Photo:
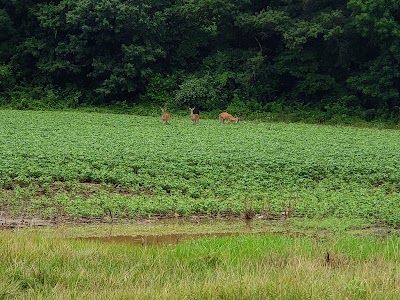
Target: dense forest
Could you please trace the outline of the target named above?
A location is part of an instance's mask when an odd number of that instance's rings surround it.
[[[193,105],[203,112],[228,108],[241,112],[281,112],[288,108],[302,110],[312,109],[331,114],[357,114],[368,121],[376,118],[399,119],[400,92],[400,1],[393,0],[168,0],[0,0],[0,105],[19,108],[40,107],[75,107],[83,105],[140,104],[164,105],[178,109]]]

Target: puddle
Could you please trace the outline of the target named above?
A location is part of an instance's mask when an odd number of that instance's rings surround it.
[[[96,237],[98,236],[85,237],[81,237],[77,238],[78,240],[89,241],[97,241],[107,243],[127,244],[140,245],[169,245],[176,244],[182,242],[199,239],[206,238],[218,238],[232,236],[246,235],[255,234],[259,235],[268,233],[264,232],[252,232],[252,220],[245,219],[245,225],[246,231],[225,232],[209,233],[178,233],[174,234],[152,235],[140,235],[130,236],[122,235],[112,236],[112,226],[110,227],[110,231],[108,236]]]
[[[83,237],[75,238],[76,240],[85,241],[96,241],[106,243],[125,244],[150,246],[151,245],[170,245],[177,244],[182,242],[200,239],[211,238],[218,238],[234,236],[245,236],[256,235],[260,236],[269,235],[283,235],[293,237],[302,237],[306,235],[301,232],[273,232],[267,231],[251,232],[239,231],[237,232],[230,232],[208,233],[198,233],[194,234],[184,233],[175,234],[153,235],[117,236],[107,236],[97,237],[93,236],[89,237]]]
[[[143,245],[169,245],[176,244],[182,242],[204,238],[217,238],[231,236],[237,236],[247,234],[245,233],[229,232],[231,233],[210,233],[188,234],[177,234],[155,235],[147,235],[125,236],[116,236],[94,237],[83,237],[77,238],[78,240],[89,241],[96,241],[108,243],[124,244]]]

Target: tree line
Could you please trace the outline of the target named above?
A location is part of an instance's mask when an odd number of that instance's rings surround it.
[[[357,112],[368,120],[379,117],[399,118],[400,62],[400,1],[394,0],[175,0],[0,0],[0,101],[2,105],[72,107],[88,104],[95,105],[148,103],[176,108],[195,106],[203,111],[231,108],[238,111],[283,111],[288,107],[292,109],[314,109],[330,113],[351,114]]]

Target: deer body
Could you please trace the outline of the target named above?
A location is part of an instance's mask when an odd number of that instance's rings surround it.
[[[191,108],[189,107],[190,112],[191,116],[192,123],[194,124],[198,124],[199,119],[199,117],[200,119],[199,114],[194,114],[193,112],[195,108],[196,107]]]
[[[169,113],[167,112],[165,108],[161,108],[162,114],[162,120],[163,124],[169,124],[169,122],[171,117]]]
[[[219,116],[219,119],[221,123],[224,123],[226,119],[227,120],[229,124],[231,121],[235,121],[233,122],[237,123],[241,120],[240,119],[239,117],[234,117],[230,114],[226,112],[222,112]]]

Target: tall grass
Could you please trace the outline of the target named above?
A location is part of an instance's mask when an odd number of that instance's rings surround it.
[[[11,232],[1,232],[0,240],[0,299],[274,299],[400,299],[399,272],[400,241],[394,237],[380,239],[342,235],[327,239],[317,239],[309,237],[269,236],[240,236],[215,239],[211,238],[162,247],[150,246],[135,246],[123,244],[103,244],[64,238],[55,232],[47,230],[23,230]]]

